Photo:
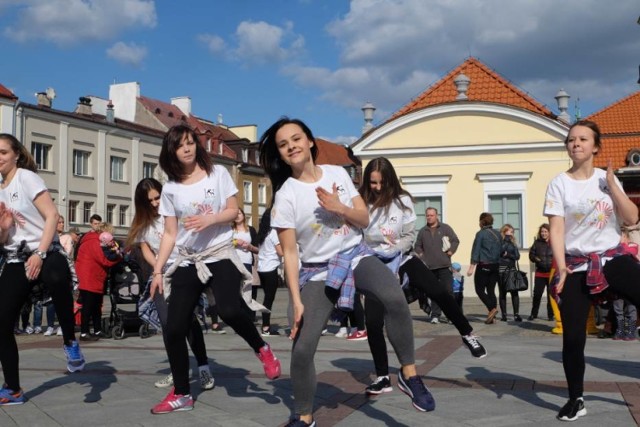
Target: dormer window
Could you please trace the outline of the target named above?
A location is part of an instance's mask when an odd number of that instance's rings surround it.
[[[242,160],[244,163],[248,163],[248,149],[244,148],[242,150]]]
[[[174,116],[173,112],[169,112],[168,114],[168,118],[169,117],[173,118]]]
[[[633,148],[628,152],[627,156],[627,160],[628,166],[633,167],[640,167],[640,148]]]
[[[160,108],[156,108],[155,110],[155,114],[159,114],[161,113],[161,109]]]

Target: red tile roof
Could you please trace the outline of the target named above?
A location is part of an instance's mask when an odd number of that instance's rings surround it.
[[[414,111],[438,104],[443,104],[455,101],[458,94],[454,80],[461,73],[467,76],[470,80],[469,88],[467,94],[469,101],[491,102],[525,109],[552,118],[557,118],[548,108],[520,89],[476,58],[470,57],[464,62],[392,115],[391,120]]]
[[[318,138],[316,138],[316,143],[318,146],[318,157],[316,160],[316,164],[329,164],[342,166],[355,165],[354,160],[349,157],[349,153],[346,147]]]
[[[596,122],[601,130],[602,149],[596,157],[594,163],[596,167],[606,167],[611,159],[613,169],[627,166],[626,161],[626,157],[629,151],[634,148],[640,148],[640,91],[624,98],[587,117],[586,119]]]
[[[1,84],[0,85],[0,97],[14,100],[18,99],[11,91]]]

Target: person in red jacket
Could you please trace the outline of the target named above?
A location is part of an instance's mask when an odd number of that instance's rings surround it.
[[[121,257],[106,257],[100,242],[99,236],[102,231],[108,231],[104,226],[97,231],[89,231],[82,238],[79,244],[75,265],[79,283],[80,298],[82,302],[80,341],[94,341],[100,338],[101,332],[101,310],[104,291],[104,283],[107,277],[109,268],[121,262]],[[94,334],[90,334],[89,322],[93,322]]]

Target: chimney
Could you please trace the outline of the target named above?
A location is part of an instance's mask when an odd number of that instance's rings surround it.
[[[362,131],[363,134],[367,132],[374,127],[372,123],[373,119],[373,115],[376,109],[374,105],[370,102],[366,102],[361,109],[363,111],[364,119],[365,124],[364,125]]]
[[[86,97],[79,97],[79,101],[76,108],[75,113],[79,114],[88,115],[92,115],[91,101],[90,98]]]
[[[570,96],[564,89],[560,89],[556,95],[555,98],[557,102],[558,109],[560,112],[557,119],[569,125],[571,119],[569,114],[567,113]]]
[[[35,94],[35,95],[37,99],[37,105],[39,106],[51,108],[52,105],[51,100],[47,95],[46,92],[39,92]]]
[[[220,112],[217,116],[217,124],[219,125],[223,124],[223,116]]]
[[[185,97],[179,97],[171,98],[171,104],[179,108],[186,116],[190,116],[191,114],[191,101],[190,97],[183,96]]]
[[[114,106],[111,100],[108,101],[106,112],[106,121],[109,123],[114,123],[115,121],[115,117]]]
[[[140,96],[140,85],[136,82],[130,82],[110,85],[109,94],[109,98],[118,109],[115,113],[116,113],[117,118],[134,123],[136,122],[136,111],[137,101]]]
[[[470,82],[470,78],[465,75],[461,73],[454,79],[454,83],[459,94],[456,96],[456,100],[468,100],[467,92]]]

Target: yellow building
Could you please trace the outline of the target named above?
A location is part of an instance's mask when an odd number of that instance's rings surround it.
[[[469,264],[472,241],[479,228],[478,219],[481,212],[491,212],[495,219],[494,228],[509,223],[514,226],[521,251],[521,270],[530,271],[528,252],[538,228],[546,219],[542,214],[544,196],[547,184],[558,173],[568,168],[569,162],[563,142],[568,130],[566,110],[560,111],[562,120],[543,105],[475,58],[470,58],[395,113],[387,121],[367,131],[351,148],[362,159],[363,169],[372,158],[384,156],[392,162],[404,186],[415,197],[419,228],[425,224],[425,208],[430,206],[438,208],[441,220],[453,227],[462,242],[453,260],[463,264],[463,273]],[[473,294],[473,286],[468,285],[465,292]]]

